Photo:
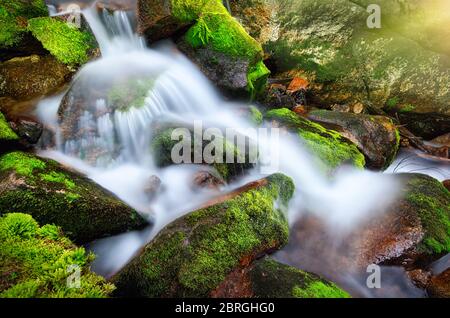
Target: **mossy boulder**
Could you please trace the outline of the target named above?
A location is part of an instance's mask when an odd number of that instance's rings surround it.
[[[33,36],[41,42],[44,48],[48,50],[57,60],[71,67],[75,67],[85,63],[94,55],[97,44],[93,34],[86,30],[80,29],[58,17],[40,17],[29,19],[27,29],[31,32]]]
[[[264,116],[265,119],[274,122],[282,127],[286,127],[292,132],[298,135],[300,142],[316,156],[320,165],[327,171],[338,167],[344,164],[350,164],[360,168],[365,167],[365,159],[363,154],[358,150],[357,146],[344,137],[339,133],[333,130],[329,130],[318,124],[301,117],[294,112],[288,109],[276,109],[267,112]]]
[[[97,185],[85,177],[75,172],[69,170],[54,161],[40,158],[28,153],[20,152],[11,152],[0,157],[0,215],[16,211],[22,211],[32,215],[41,224],[55,224],[61,227],[69,238],[78,243],[86,243],[96,239],[124,232],[141,228],[147,224],[145,220],[131,208],[123,203],[111,193]]]
[[[418,174],[401,174],[397,176],[403,184],[398,201],[380,215],[363,225],[348,238],[349,245],[354,247],[348,249],[358,253],[348,256],[363,267],[373,263],[403,266],[409,269],[424,268],[433,261],[450,252],[450,192],[437,180],[429,176]]]
[[[15,1],[5,0],[0,0],[0,48],[5,49],[19,45],[21,41],[25,38],[27,31],[27,20],[31,18],[39,17],[48,15],[48,10],[44,0],[19,0]]]
[[[178,131],[179,127],[175,128],[163,126],[154,130],[150,146],[153,159],[157,166],[164,167],[177,164],[173,162],[172,151],[179,150],[178,154],[183,155],[185,149],[180,150],[176,145],[185,142],[190,153],[190,163],[209,165],[216,169],[218,173],[224,180],[229,181],[236,177],[241,176],[248,170],[254,167],[255,162],[251,160],[256,158],[258,154],[252,154],[248,152],[243,153],[233,142],[218,136],[214,139],[213,143],[202,138],[204,136],[196,136],[193,129],[186,127],[189,134],[188,136],[183,136],[191,139],[176,139],[180,137]],[[213,159],[218,158],[213,162],[206,162],[204,154],[206,147],[210,147],[213,144],[218,146],[220,142],[221,146],[216,148]],[[201,147],[195,147],[194,138],[202,141]],[[233,162],[227,162],[227,156],[233,157]],[[196,156],[201,158],[201,161],[196,162]],[[247,152],[249,149],[245,149]]]
[[[19,143],[19,138],[16,133],[12,130],[4,115],[0,112],[0,150],[0,155],[5,149],[9,149],[13,147],[17,147]]]
[[[390,118],[383,116],[373,116],[361,114],[355,114],[343,112],[337,112],[322,110],[316,110],[308,113],[308,118],[336,130],[348,139],[358,146],[359,150],[364,154],[368,168],[379,170],[383,170],[388,168],[395,158],[400,145],[400,135],[398,129]]]
[[[252,263],[249,267],[235,271],[215,290],[214,297],[229,298],[328,298],[349,298],[350,295],[333,283],[326,280],[318,276],[278,262],[272,259],[266,257]]]
[[[29,214],[11,213],[0,217],[0,298],[106,298],[114,290],[114,286],[90,271],[90,263],[94,260],[94,255],[86,252],[83,248],[78,248],[68,239],[64,236],[60,228],[54,225],[48,224],[41,227]],[[79,286],[71,286],[67,284],[75,270],[79,270]]]
[[[56,91],[69,81],[73,73],[70,69],[51,55],[42,56],[35,55],[24,57],[19,57],[0,63],[0,96],[7,96],[12,97],[18,100],[24,100],[46,95]]]
[[[250,264],[256,257],[277,249],[287,243],[288,233],[288,226],[285,214],[287,205],[293,194],[294,186],[291,179],[281,174],[277,174],[246,186],[222,197],[218,198],[205,207],[181,218],[166,227],[144,248],[140,254],[112,279],[117,288],[116,296],[135,297],[206,297],[224,281],[228,274],[237,268]]]
[[[404,110],[413,110],[418,113],[429,113],[450,114],[450,89],[447,83],[450,81],[450,43],[448,4],[445,0],[438,0],[431,3],[415,0],[396,1],[384,0],[377,1],[329,0],[318,1],[312,0],[275,0],[279,5],[277,20],[280,26],[278,37],[265,46],[265,51],[271,53],[277,69],[281,73],[301,70],[310,76],[312,102],[323,107],[329,107],[335,104],[351,104],[362,103],[380,109],[388,107],[388,101],[393,98],[398,99],[398,107]],[[381,9],[381,28],[368,28],[367,21],[371,13],[367,11],[369,4],[379,4]]]
[[[138,3],[138,30],[151,40],[159,39],[179,35],[178,44],[181,50],[185,52],[217,86],[226,92],[235,95],[256,96],[265,85],[270,72],[262,62],[263,52],[261,45],[249,35],[245,30],[229,13],[220,0],[159,0],[155,1],[141,0]]]

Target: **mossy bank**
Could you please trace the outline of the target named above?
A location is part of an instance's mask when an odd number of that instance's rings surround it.
[[[114,290],[114,286],[90,271],[89,267],[94,258],[93,254],[87,253],[83,248],[79,248],[72,244],[70,240],[63,236],[61,229],[54,225],[47,224],[41,227],[30,215],[18,213],[11,213],[0,217],[0,258],[2,263],[0,269],[0,298],[100,298],[107,297]],[[79,281],[73,280],[74,286],[67,285],[75,271],[79,271]]]

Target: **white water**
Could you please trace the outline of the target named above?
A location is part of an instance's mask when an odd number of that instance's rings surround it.
[[[73,83],[75,88],[88,91],[92,85],[109,86],[114,78],[132,76],[155,78],[155,84],[149,91],[143,107],[133,108],[125,113],[111,110],[104,99],[90,101],[89,109],[79,118],[79,125],[84,128],[90,127],[83,135],[65,141],[57,127],[56,110],[62,96],[42,101],[39,110],[40,117],[48,125],[54,127],[57,141],[57,148],[43,150],[41,154],[72,166],[85,173],[93,180],[113,192],[120,198],[154,221],[154,226],[140,233],[130,233],[95,242],[89,247],[99,254],[94,269],[107,277],[121,268],[139,248],[157,234],[169,222],[201,205],[216,194],[208,190],[201,191],[191,188],[192,175],[204,166],[179,166],[159,169],[152,163],[149,142],[151,135],[151,123],[177,120],[190,124],[194,119],[202,120],[205,126],[225,128],[230,127],[241,130],[252,125],[241,119],[237,119],[229,104],[225,103],[198,69],[172,47],[167,47],[158,51],[145,48],[144,42],[133,33],[131,24],[124,13],[116,12],[113,17],[105,18],[107,29],[93,10],[86,10],[84,14],[97,38],[102,52],[102,58],[86,65],[80,70]],[[322,218],[338,241],[357,226],[381,212],[395,199],[399,185],[389,176],[354,169],[347,167],[336,173],[331,180],[316,165],[313,158],[295,142],[293,136],[282,135],[277,146],[280,159],[278,171],[291,176],[296,183],[296,193],[289,209],[289,219],[292,225],[306,210]],[[144,194],[144,187],[151,175],[157,175],[166,189],[153,202]],[[224,191],[237,187],[248,181],[264,177],[256,168],[250,175],[228,186]],[[94,155],[98,149],[104,150],[102,158],[95,160],[82,160],[90,150]],[[271,146],[268,140],[260,139],[259,143],[267,151]],[[116,156],[112,154],[118,143],[120,151]],[[105,115],[96,116],[99,112]]]

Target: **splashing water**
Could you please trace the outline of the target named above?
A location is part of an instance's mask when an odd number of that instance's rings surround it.
[[[145,42],[134,33],[127,13],[116,12],[112,15],[103,12],[101,18],[93,8],[83,12],[100,45],[102,57],[85,65],[74,79],[71,90],[78,94],[64,101],[62,95],[41,101],[38,112],[41,119],[47,126],[53,127],[56,138],[56,149],[44,149],[40,154],[54,159],[74,167],[145,215],[153,219],[154,226],[140,233],[129,233],[95,242],[90,247],[99,255],[93,269],[108,277],[121,268],[141,246],[150,240],[168,223],[201,205],[216,194],[207,190],[201,191],[191,188],[192,175],[204,167],[185,165],[158,169],[153,162],[149,145],[152,132],[152,124],[164,122],[190,122],[201,119],[207,127],[231,127],[237,130],[244,130],[252,124],[242,119],[237,119],[230,105],[223,101],[200,71],[183,56],[171,47],[158,50],[145,49]],[[321,172],[308,152],[300,148],[291,135],[282,136],[276,147],[280,153],[279,171],[293,178],[297,189],[289,210],[289,220],[292,225],[307,211],[316,215],[326,223],[331,233],[337,237],[344,237],[358,225],[384,210],[395,199],[399,185],[389,176],[347,168],[341,170],[334,175],[332,181]],[[116,85],[131,80],[139,80],[151,78],[151,87],[146,90],[142,105],[133,105],[125,110],[114,107],[108,97],[95,95],[99,91],[110,89]],[[58,120],[57,107],[63,101],[72,112],[80,112],[75,125],[79,132],[75,138],[73,134],[65,134],[61,127],[61,116]],[[144,192],[145,185],[152,175],[157,175],[167,190],[162,193],[152,202]],[[235,188],[246,182],[263,177],[257,168],[247,176],[226,187],[224,191]],[[259,138],[260,147],[270,150],[271,146],[268,140]],[[77,98],[85,99],[83,109],[75,102]]]

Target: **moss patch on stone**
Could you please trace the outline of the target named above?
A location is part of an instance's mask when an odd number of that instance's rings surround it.
[[[114,286],[90,271],[89,266],[95,255],[86,253],[84,248],[78,248],[62,235],[62,231],[54,225],[46,225],[42,227],[29,215],[18,213],[10,213],[0,218],[0,257],[2,265],[0,269],[0,298],[7,298],[93,298],[101,298],[106,297],[114,290]],[[74,273],[69,266],[77,266],[80,271],[80,288],[69,287],[67,283],[69,276]]]
[[[22,39],[25,32],[27,32],[27,19],[37,17],[48,15],[48,9],[43,0],[22,1],[0,0],[0,47],[11,47],[18,44]]]
[[[94,47],[93,42],[94,40],[91,34],[85,31],[81,31],[75,27],[57,18],[49,17],[32,18],[28,22],[28,30],[41,42],[44,47],[62,63],[73,66],[80,65],[88,61],[89,57],[89,51]]]
[[[3,114],[0,111],[0,142],[3,141],[16,141],[19,139],[15,132],[12,130]]]
[[[433,178],[423,175],[416,175],[408,181],[408,191],[405,199],[413,206],[419,215],[423,227],[425,231],[425,235],[419,248],[428,254],[441,254],[450,252],[450,192],[438,181]]]
[[[143,253],[134,260],[112,280],[118,285],[118,295],[153,297],[205,297],[224,280],[228,274],[242,262],[248,259],[250,260],[262,252],[278,248],[287,243],[288,235],[288,225],[282,207],[286,205],[293,194],[294,186],[291,179],[283,175],[275,175],[267,179],[267,185],[246,191],[224,202],[194,212],[176,221],[161,231],[159,235],[144,249]]]
[[[81,175],[63,168],[55,161],[39,158],[31,154],[20,152],[11,152],[0,157],[0,215],[17,211],[21,211],[31,214],[40,224],[56,224],[62,227],[66,234],[77,242],[85,243],[95,239],[144,227],[146,223],[135,211],[123,203],[112,194]]]
[[[363,154],[358,150],[357,146],[346,139],[336,131],[329,130],[318,124],[312,122],[299,116],[289,109],[275,109],[266,113],[264,117],[268,120],[274,120],[285,126],[298,135],[303,143],[310,150],[315,154],[320,161],[321,165],[327,170],[336,168],[345,163],[349,163],[359,168],[365,167],[365,159]]]
[[[334,284],[321,278],[314,274],[303,271],[268,258],[264,258],[255,262],[249,272],[252,285],[253,294],[257,297],[264,298],[350,298],[349,294]]]
[[[125,83],[118,84],[112,87],[108,94],[108,102],[117,110],[122,112],[126,112],[132,108],[139,108],[144,106],[146,98],[149,92],[153,88],[155,81],[152,79],[133,79],[135,80],[130,80]]]

